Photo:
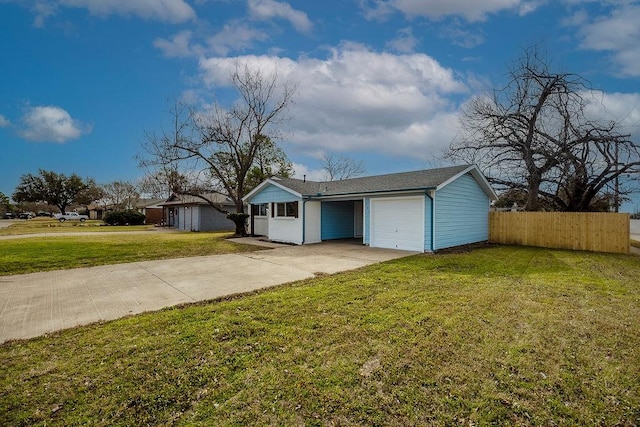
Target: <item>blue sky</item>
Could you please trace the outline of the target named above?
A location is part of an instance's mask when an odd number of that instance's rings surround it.
[[[0,191],[10,196],[22,175],[44,169],[94,178],[99,184],[119,180],[135,181],[143,175],[134,157],[140,151],[145,131],[157,131],[169,123],[167,98],[176,97],[204,106],[216,99],[224,104],[229,73],[237,62],[278,72],[279,76],[299,83],[298,97],[283,128],[285,138],[280,143],[294,163],[297,176],[318,177],[323,152],[341,153],[365,162],[368,175],[429,167],[457,134],[460,107],[475,94],[504,84],[507,67],[524,48],[536,44],[548,52],[556,70],[582,74],[602,93],[600,105],[593,107],[594,114],[619,120],[638,142],[640,137],[640,1],[624,0],[355,0],[291,1],[261,0],[0,0]],[[634,211],[640,202],[638,197],[624,208]]]

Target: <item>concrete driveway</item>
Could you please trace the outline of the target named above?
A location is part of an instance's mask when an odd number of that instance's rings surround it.
[[[350,242],[325,242],[320,244],[304,246],[285,246],[245,253],[142,262],[10,276],[0,276],[0,343],[11,339],[28,338],[67,328],[163,308],[179,304],[207,300],[313,277],[319,274],[328,274],[354,269],[379,262],[411,255],[411,252],[370,248]],[[258,243],[250,240],[245,243]]]

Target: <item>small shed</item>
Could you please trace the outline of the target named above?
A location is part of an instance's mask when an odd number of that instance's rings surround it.
[[[166,202],[158,204],[164,208],[164,221],[166,226],[181,230],[192,231],[231,231],[235,229],[235,223],[228,219],[225,213],[218,211],[202,198],[194,196],[173,194]],[[230,212],[235,212],[235,205],[230,199],[222,195],[215,193],[202,195],[212,201],[218,206],[224,210]]]
[[[286,178],[272,178],[264,181],[243,199],[251,205],[251,229],[273,241],[297,244],[307,244],[336,239],[357,239],[368,246],[423,252],[430,252],[450,247],[489,240],[488,218],[490,203],[498,197],[476,165],[461,165],[442,168],[373,176],[325,182],[320,182]]]

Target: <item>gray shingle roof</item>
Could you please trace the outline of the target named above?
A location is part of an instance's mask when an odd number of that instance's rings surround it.
[[[155,199],[141,199],[136,203],[135,207],[138,208],[143,208],[155,205],[159,205],[165,200],[161,199],[157,199],[153,198]]]
[[[189,205],[208,205],[207,201],[206,201],[201,198],[193,196],[187,195],[178,195],[174,194],[165,202],[159,204],[162,206]],[[232,201],[227,197],[223,195],[216,193],[206,193],[202,195],[214,203],[222,205],[234,205]]]
[[[399,191],[435,188],[467,169],[472,165],[461,165],[436,169],[422,170],[348,179],[336,181],[320,182],[310,181],[288,178],[272,178],[272,180],[304,196],[334,196],[350,194],[369,193],[392,191]]]

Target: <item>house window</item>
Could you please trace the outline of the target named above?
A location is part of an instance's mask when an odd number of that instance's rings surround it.
[[[298,202],[296,201],[294,202],[273,203],[275,204],[273,213],[275,213],[275,217],[292,218],[298,218]]]
[[[253,204],[252,207],[252,214],[255,216],[267,216],[267,208],[268,204],[266,203],[262,203],[264,204]]]

